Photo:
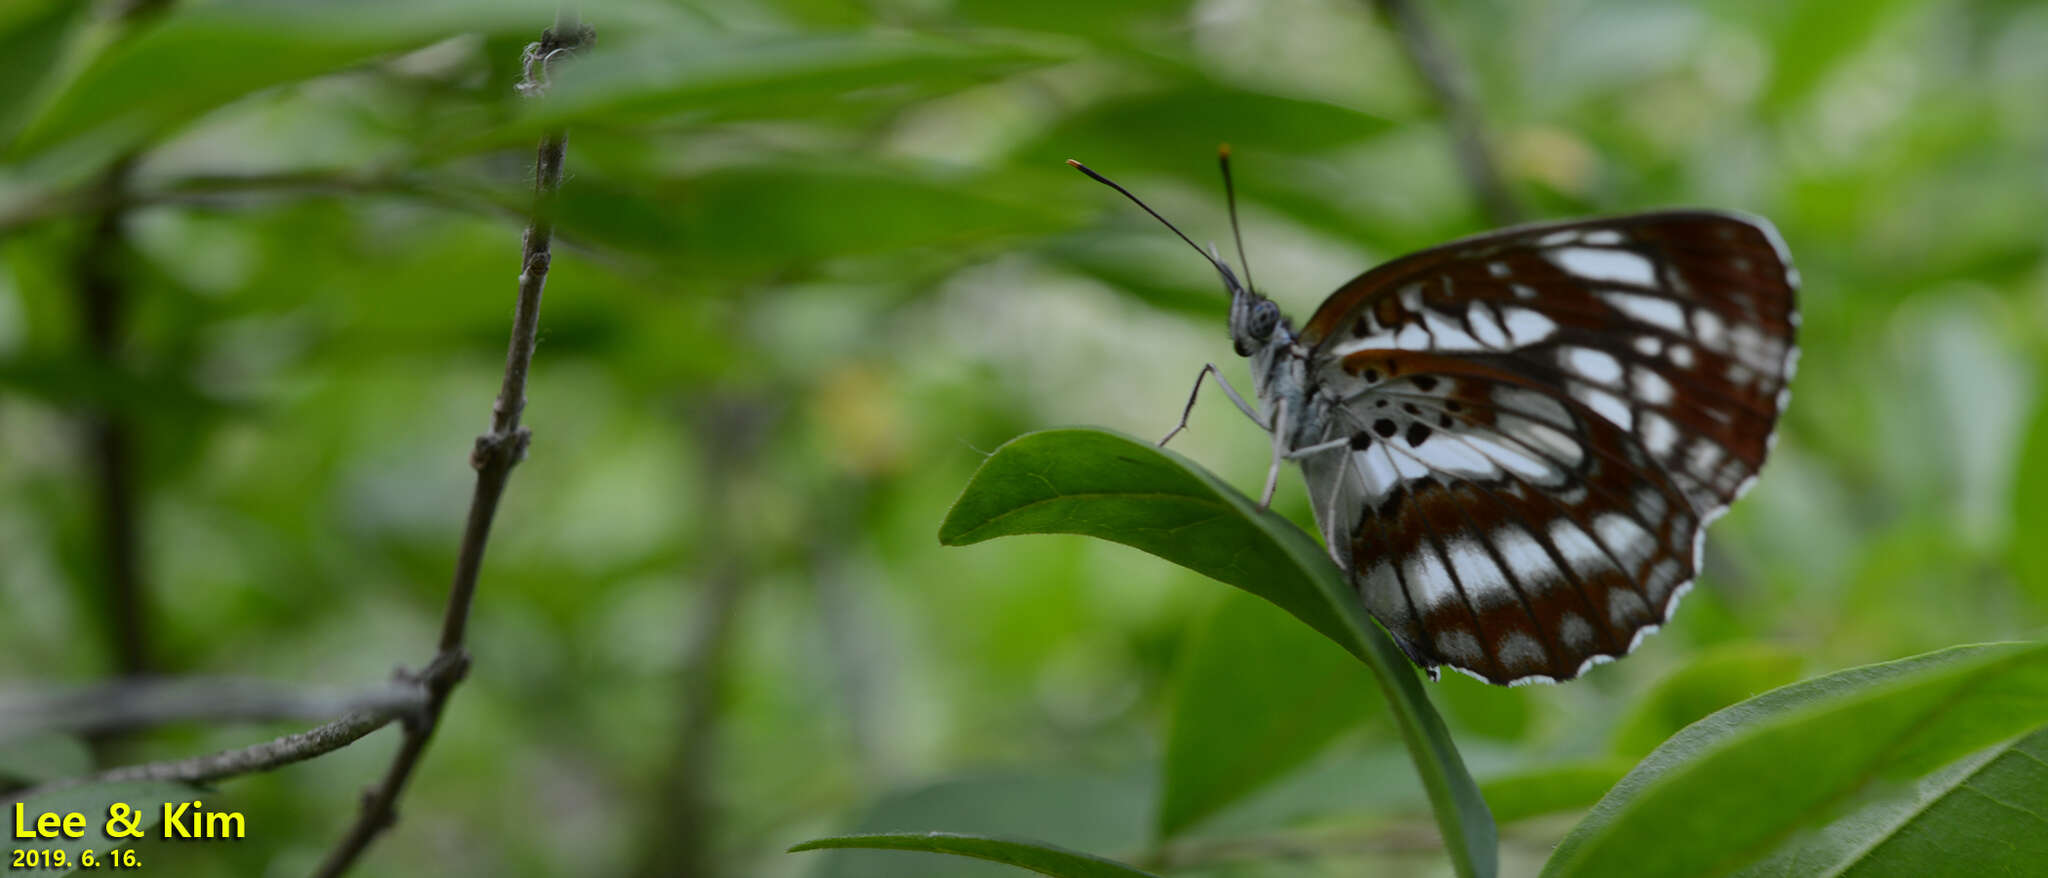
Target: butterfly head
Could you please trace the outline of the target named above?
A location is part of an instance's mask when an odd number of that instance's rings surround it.
[[[1240,356],[1250,356],[1274,343],[1276,335],[1287,335],[1292,333],[1282,333],[1283,319],[1277,304],[1238,282],[1228,265],[1219,259],[1215,261],[1231,299],[1229,318],[1229,326],[1235,350]]]

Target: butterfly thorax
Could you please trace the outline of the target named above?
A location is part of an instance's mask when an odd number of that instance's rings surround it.
[[[1282,431],[1281,442],[1289,451],[1319,442],[1328,426],[1329,401],[1318,398],[1315,381],[1310,373],[1310,355],[1291,328],[1283,323],[1248,357],[1259,407],[1271,430]]]
[[[1218,261],[1217,266],[1231,299],[1229,325],[1235,351],[1249,360],[1261,414],[1270,431],[1280,432],[1281,443],[1289,450],[1304,447],[1321,436],[1330,406],[1315,404],[1309,349],[1275,303],[1240,283],[1228,266]]]

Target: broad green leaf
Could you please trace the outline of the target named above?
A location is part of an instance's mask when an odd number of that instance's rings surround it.
[[[90,5],[66,0],[23,0],[0,5],[0,81],[11,84],[0,95],[0,142],[10,139],[20,113],[41,93],[42,85],[58,70],[62,51],[81,14],[88,11]]]
[[[19,140],[9,150],[16,158],[47,149],[82,134],[99,133],[118,143],[131,143],[153,137],[225,103],[261,89],[329,73],[383,55],[420,47],[464,32],[529,32],[536,38],[553,19],[554,4],[525,0],[458,0],[428,3],[380,1],[367,3],[331,4],[224,4],[177,11],[105,49],[25,123]]]
[[[523,139],[545,129],[597,118],[610,125],[639,120],[722,119],[784,115],[805,116],[841,112],[850,101],[883,100],[894,103],[1059,59],[1062,55],[1045,47],[998,42],[975,43],[904,34],[855,33],[736,37],[729,34],[693,39],[684,47],[665,41],[646,41],[622,51],[596,51],[559,71],[545,100],[530,102],[518,123],[493,137]]]
[[[223,415],[235,408],[234,404],[209,396],[185,376],[154,371],[116,369],[77,353],[53,356],[0,356],[0,389],[61,404],[100,404],[123,411],[187,418],[199,413],[209,417]]]
[[[1621,759],[1593,759],[1566,763],[1488,778],[1480,783],[1480,788],[1497,821],[1503,824],[1536,816],[1590,808],[1630,770],[1631,764]]]
[[[1751,865],[1829,824],[1859,804],[1915,782],[1963,756],[2048,723],[2048,643],[2015,643],[1959,647],[1900,661],[1847,670],[1774,691],[1709,716],[1670,739],[1635,768],[1563,841],[1545,868],[1545,876],[1721,875]]]
[[[1110,860],[1041,843],[953,833],[931,832],[858,835],[816,839],[789,848],[791,852],[843,848],[933,852],[980,859],[1011,865],[1056,878],[1147,878],[1150,874]]]
[[[1063,121],[1021,152],[1042,162],[1078,158],[1113,176],[1137,169],[1174,171],[1205,187],[1217,185],[1215,148],[1222,142],[1247,153],[1316,154],[1355,144],[1393,129],[1392,121],[1325,101],[1302,99],[1202,82],[1144,95],[1105,102]],[[1260,174],[1245,172],[1242,184],[1260,185]]]
[[[622,185],[587,176],[564,188],[556,212],[564,233],[662,260],[674,260],[706,274],[783,271],[825,259],[924,247],[946,248],[953,253],[977,243],[1069,227],[1079,220],[1031,197],[1020,185],[998,179],[977,186],[937,180],[908,169],[893,171],[814,163],[723,169],[685,180]]]
[[[1148,814],[1157,784],[1151,773],[1077,772],[1041,769],[1025,773],[1001,773],[964,776],[888,794],[864,811],[841,835],[884,834],[941,827],[947,831],[975,835],[1028,837],[1075,850],[1118,852],[1141,849],[1146,843]],[[1010,871],[999,866],[903,854],[829,854],[820,855],[813,878],[996,878]]]
[[[84,775],[91,771],[93,762],[90,752],[80,740],[70,735],[55,733],[38,733],[0,740],[0,778],[11,778],[34,783]]]
[[[1110,5],[1082,0],[1042,0],[1021,4],[1012,0],[961,0],[950,5],[951,12],[960,18],[980,25],[1046,32],[1073,33],[1114,44],[1127,43],[1147,31],[1171,31],[1184,27],[1191,3],[1187,0],[1131,0]]]
[[[965,545],[1000,536],[1033,533],[1076,533],[1124,543],[1255,594],[1288,611],[1368,664],[1379,683],[1431,800],[1454,865],[1461,875],[1493,875],[1497,869],[1497,838],[1493,821],[1441,720],[1432,707],[1414,669],[1388,635],[1368,615],[1338,569],[1306,533],[1176,453],[1121,435],[1093,429],[1065,429],[1026,434],[1002,446],[981,466],[939,530],[942,544]]]
[[[1767,644],[1740,644],[1710,652],[1661,682],[1645,696],[1637,700],[1618,728],[1612,749],[1615,754],[1632,758],[1642,757],[1679,730],[1717,710],[1796,680],[1803,660],[1795,654]]]
[[[1939,874],[1972,875],[2023,875],[2036,873],[2048,859],[2048,727],[2016,740],[1977,753],[1920,781],[1906,794],[1875,803],[1841,820],[1800,844],[1744,871],[1750,876],[1795,875],[1911,878]]]
[[[111,849],[130,847],[139,840],[156,838],[166,802],[174,804],[213,798],[218,794],[200,794],[185,785],[155,781],[124,782],[84,784],[30,797],[21,802],[24,817],[32,822],[43,813],[68,814],[74,812],[83,814],[87,826],[83,838],[38,840],[28,845],[16,840],[16,846],[61,852],[64,861],[76,867],[82,853],[89,850],[104,864],[106,852]],[[106,831],[110,810],[117,804],[125,806],[140,820],[135,826],[147,833],[143,836],[113,838]],[[12,824],[12,807],[8,807],[5,823]],[[103,865],[87,874],[98,874],[107,868]]]
[[[1365,718],[1367,704],[1356,695],[1370,685],[1363,668],[1342,650],[1249,595],[1233,593],[1220,603],[1186,650],[1171,705],[1156,823],[1157,836],[1166,839],[1259,789],[1310,759],[1337,735]]]
[[[1241,202],[1274,209],[1340,240],[1377,244],[1389,240],[1388,229],[1399,229],[1401,243],[1436,243],[1430,228],[1415,228],[1413,217],[1379,209],[1378,200],[1408,196],[1403,184],[1381,181],[1361,187],[1355,155],[1361,146],[1384,143],[1400,123],[1353,107],[1221,84],[1197,76],[1159,91],[1107,100],[1074,113],[1018,149],[1017,159],[1030,166],[1053,165],[1075,158],[1143,193],[1154,190],[1148,175],[1165,175],[1183,182],[1218,211],[1211,222],[1222,222],[1216,148],[1226,142],[1233,149],[1236,192]],[[1060,244],[1083,269],[1121,276],[1132,273],[1131,261],[1087,240]],[[1199,220],[1168,210],[1178,223],[1186,225]],[[1111,276],[1112,284],[1122,289],[1131,278]],[[1137,278],[1136,288],[1141,291],[1156,284]],[[1116,212],[1138,228],[1149,224]],[[1214,287],[1213,276],[1199,290]]]
[[[1328,748],[1305,764],[1183,832],[1168,844],[1198,847],[1210,842],[1291,832],[1314,826],[1364,825],[1406,820],[1429,806],[1426,793],[1409,768],[1412,757],[1397,741],[1381,739],[1381,724],[1369,718],[1356,745],[1350,742]]]

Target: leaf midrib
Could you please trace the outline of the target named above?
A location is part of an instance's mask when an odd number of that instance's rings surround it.
[[[1032,509],[1051,503],[1079,499],[1121,498],[1182,500],[1227,511],[1235,511],[1228,502],[1216,497],[1204,498],[1198,495],[1163,491],[1137,492],[1113,491],[1092,491],[1088,492],[1058,493],[1054,496],[1032,501],[1011,508],[945,540],[946,545],[961,545],[977,541],[965,539]]]
[[[1866,762],[1865,766],[1837,791],[1799,811],[1784,827],[1764,835],[1734,854],[1723,858],[1694,874],[1706,876],[1727,875],[1744,865],[1756,861],[1760,851],[1768,851],[1804,825],[1807,817],[1837,803],[1868,784],[1883,764],[1944,709],[1981,685],[1999,670],[2030,657],[2031,651],[2023,651],[1987,662],[1971,671],[1972,678],[1922,712],[1891,743]],[[1613,837],[1619,820],[1605,825],[1596,836],[1578,849],[1583,852],[1595,851]],[[1712,754],[1729,752],[1738,742],[1726,741],[1706,752],[1694,753],[1684,761],[1693,765]],[[1591,859],[1591,853],[1581,853],[1570,868],[1582,869]],[[1671,779],[1668,773],[1652,782],[1660,788]],[[1638,802],[1648,790],[1636,796]]]
[[[1851,780],[1840,785],[1835,792],[1801,810],[1782,828],[1766,835],[1710,868],[1706,874],[1715,875],[1729,874],[1744,863],[1753,862],[1765,852],[1779,845],[1816,814],[1833,807],[1868,785],[1875,777],[1880,767],[1888,763],[1907,743],[1920,735],[1933,720],[1951,706],[1979,688],[1998,671],[2024,657],[2027,653],[2021,652],[1978,667],[1969,679],[1923,711],[1884,748],[1874,755]]]
[[[1987,755],[1982,762],[1957,778],[1956,782],[1928,798],[1880,834],[1875,835],[1872,839],[1830,871],[1822,874],[1819,878],[1837,878],[1868,858],[1874,851],[1925,815],[1928,810],[1970,784],[1975,779],[2005,755],[2015,753],[2040,762],[2029,754],[2013,749],[2019,742],[2042,731],[2036,728],[1981,751]],[[2037,819],[2048,819],[2036,814]]]

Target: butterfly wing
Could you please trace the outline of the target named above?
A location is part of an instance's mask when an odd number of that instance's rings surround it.
[[[1303,445],[1349,437],[1349,448],[1303,460],[1316,512],[1334,556],[1350,571],[1368,606],[1420,664],[1451,664],[1496,683],[1570,679],[1596,660],[1621,656],[1664,621],[1697,572],[1701,530],[1750,485],[1767,454],[1796,358],[1795,274],[1774,231],[1761,219],[1709,212],[1667,212],[1504,230],[1410,255],[1369,271],[1333,294],[1303,328],[1315,390]]]

